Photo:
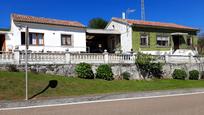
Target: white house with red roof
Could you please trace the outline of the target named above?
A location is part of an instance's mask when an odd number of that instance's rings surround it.
[[[68,50],[71,52],[86,52],[86,30],[84,25],[78,22],[72,21],[68,21],[51,19],[38,17],[15,14],[11,14],[11,26],[10,30],[1,34],[1,39],[5,39],[2,41],[4,42],[1,48],[1,50],[7,51],[11,51],[15,49],[24,50],[25,50],[25,37],[26,25],[29,29],[29,50],[38,52],[43,51],[43,52],[54,51],[64,51]]]

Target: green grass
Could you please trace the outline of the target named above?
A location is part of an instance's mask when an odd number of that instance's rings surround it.
[[[87,80],[76,78],[71,78],[56,76],[41,74],[39,74],[29,73],[29,96],[31,96],[39,92],[45,88],[50,80],[57,80],[58,84],[57,88],[53,89],[49,89],[45,92],[37,97],[38,98],[55,98],[71,96],[90,95],[97,94],[114,93],[118,93],[135,92],[142,91],[163,90],[175,89],[192,88],[204,88],[204,81],[202,80],[198,81],[194,81],[186,80],[187,81],[179,80],[160,80],[142,81],[144,80],[138,81],[115,81],[93,80]],[[25,96],[23,95],[25,94],[24,89],[25,91],[24,73],[20,72],[14,73],[16,72],[0,72],[0,100],[23,100]]]

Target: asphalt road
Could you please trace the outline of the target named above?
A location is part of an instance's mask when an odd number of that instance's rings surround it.
[[[109,102],[92,103],[86,104],[69,105],[52,107],[32,108],[29,109],[11,110],[0,111],[0,115],[204,115],[204,94],[196,94],[192,95],[180,96],[170,97],[150,98],[150,99],[128,100]]]

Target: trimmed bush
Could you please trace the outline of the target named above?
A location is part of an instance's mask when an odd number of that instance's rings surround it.
[[[175,69],[172,76],[174,80],[175,79],[178,79],[185,80],[186,77],[187,79],[187,74],[184,70],[180,69]]]
[[[201,74],[201,78],[203,81],[204,77],[204,71],[202,71]]]
[[[199,78],[199,71],[195,70],[193,70],[189,72],[189,79],[192,80],[198,80]]]
[[[152,63],[150,66],[150,70],[151,74],[153,77],[161,79],[163,76],[162,77],[163,72],[162,69],[164,64],[159,62],[157,63]]]
[[[96,78],[100,79],[109,80],[113,80],[114,79],[113,76],[112,70],[110,66],[106,64],[102,64],[104,65],[101,65],[97,68],[96,73],[97,71],[96,76]]]
[[[88,79],[94,79],[94,75],[90,64],[84,63],[80,63],[79,65],[78,63],[75,69],[75,71],[77,75],[79,78]]]
[[[130,73],[128,72],[123,72],[122,75],[123,79],[128,80],[130,80]]]
[[[19,71],[16,66],[17,65],[7,65],[8,71],[11,72],[19,72]]]

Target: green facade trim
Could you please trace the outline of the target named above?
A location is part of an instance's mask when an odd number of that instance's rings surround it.
[[[176,30],[169,30],[163,29],[165,30],[160,29],[150,28],[139,28],[133,27],[132,38],[132,47],[133,51],[166,51],[171,50],[171,47],[174,48],[174,43],[173,38],[170,34],[170,33],[179,32]],[[169,35],[170,37],[169,46],[167,47],[158,47],[157,44],[157,35],[159,35],[162,34]],[[146,47],[142,46],[141,48],[140,43],[140,35],[142,31],[144,33],[148,33],[149,37],[149,46]],[[197,33],[193,31],[188,31],[182,30],[184,31],[179,31],[181,32],[188,33],[191,37],[192,35],[192,45],[196,47],[197,45],[198,40],[197,35]],[[181,47],[185,45],[186,45],[187,48],[187,38],[188,38],[187,36],[183,36],[184,39],[181,39],[180,42]]]
[[[139,50],[144,51],[167,51],[171,49],[171,46],[167,47],[157,47],[157,34],[159,33],[154,32],[150,32],[149,35],[149,46],[145,47],[141,47],[140,44],[140,32],[136,31],[133,31],[132,36],[132,45],[133,51],[141,51]],[[171,39],[170,41],[172,41]]]
[[[133,51],[139,51],[140,47],[140,33],[138,32],[133,31],[132,36],[132,47]]]

